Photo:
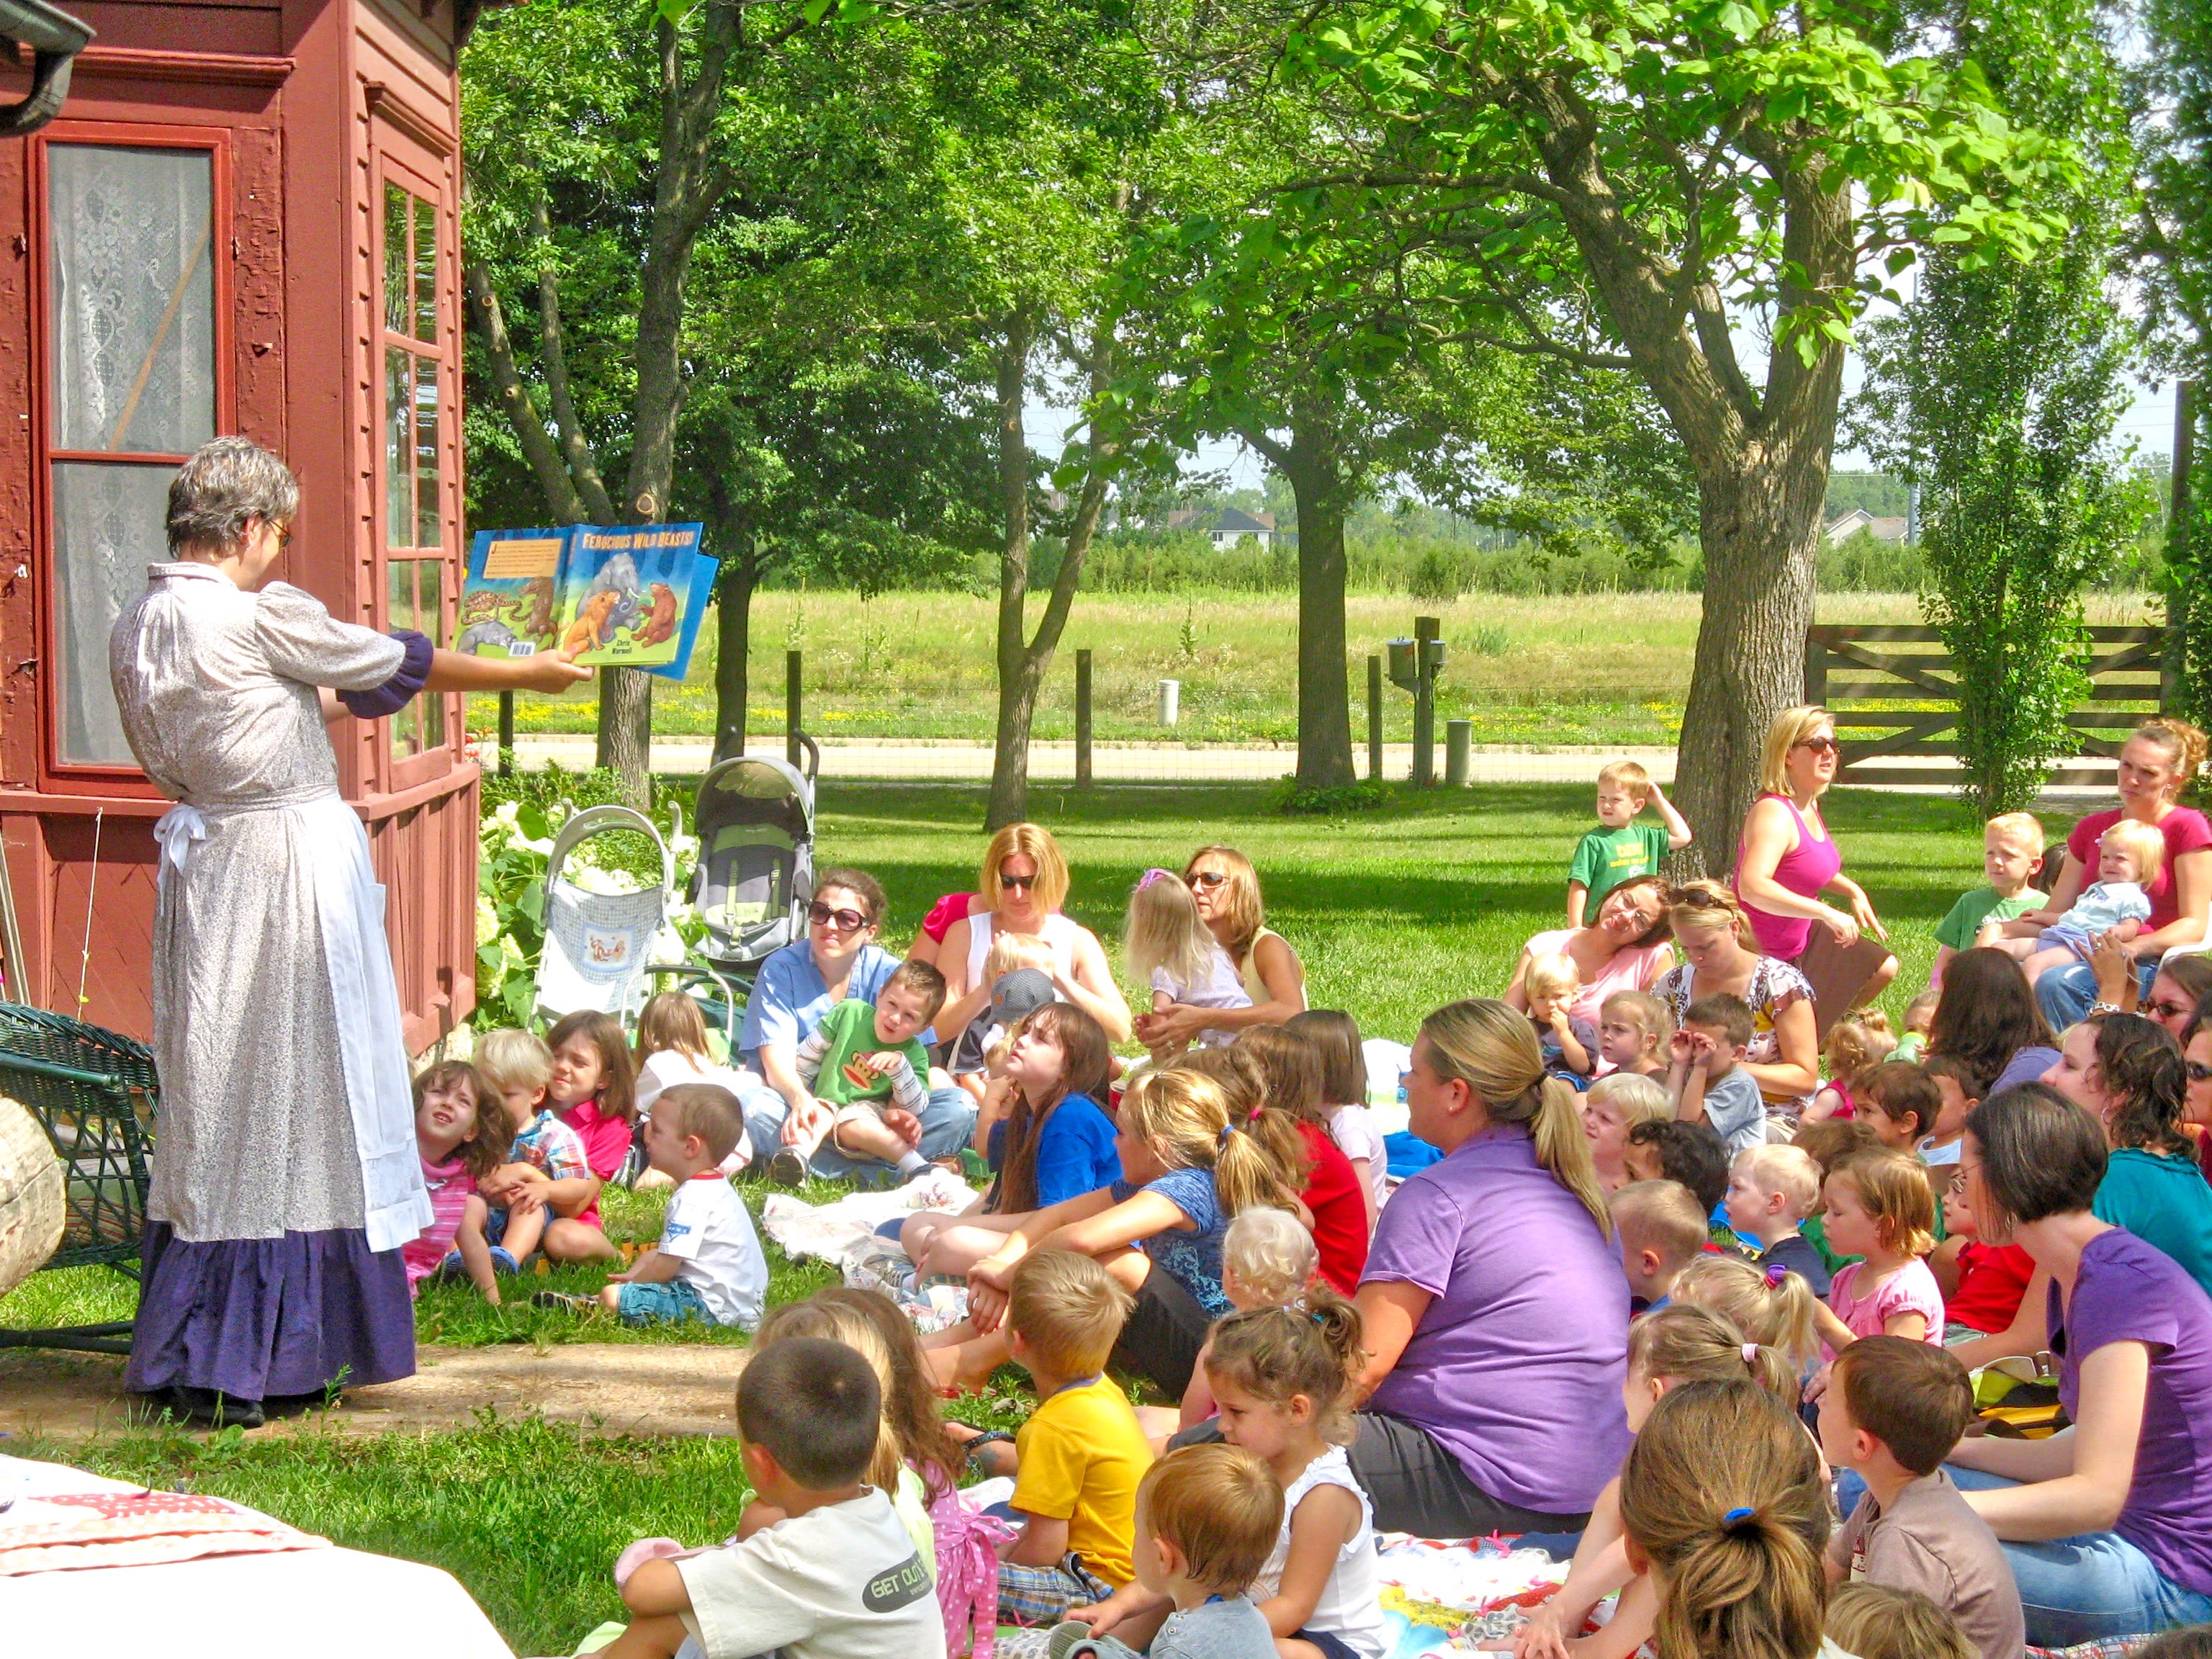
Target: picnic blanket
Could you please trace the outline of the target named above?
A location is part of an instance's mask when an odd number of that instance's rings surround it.
[[[218,1497],[166,1492],[58,1492],[12,1504],[0,1525],[0,1577],[54,1571],[151,1565],[210,1556],[330,1547],[328,1540],[298,1531],[274,1519]]]
[[[775,1193],[765,1199],[761,1212],[763,1228],[786,1254],[794,1258],[810,1257],[841,1264],[850,1247],[872,1237],[878,1226],[894,1218],[929,1210],[958,1212],[975,1200],[976,1191],[951,1172],[933,1166],[904,1185],[886,1190],[856,1192],[826,1205],[812,1206],[790,1194]]]

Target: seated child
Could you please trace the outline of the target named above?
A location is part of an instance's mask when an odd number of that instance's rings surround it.
[[[501,1101],[513,1130],[507,1163],[477,1185],[489,1208],[484,1228],[489,1244],[505,1253],[510,1264],[524,1263],[538,1249],[550,1221],[562,1214],[573,1215],[592,1200],[598,1190],[580,1136],[556,1116],[548,1102],[553,1054],[544,1042],[529,1031],[505,1027],[486,1033],[477,1041],[473,1065]],[[445,1272],[459,1272],[464,1265],[457,1253],[446,1258]]]
[[[1826,1564],[1831,1583],[1865,1582],[1923,1593],[1956,1620],[1984,1659],[2018,1659],[2025,1645],[2024,1614],[2013,1572],[1989,1525],[1968,1504],[1942,1466],[1976,1412],[1972,1387],[1960,1359],[1941,1347],[1895,1337],[1869,1336],[1843,1350],[1834,1363],[1818,1413],[1820,1444],[1832,1464],[1856,1472],[1867,1488],[1829,1542]]]
[[[1649,1580],[1631,1567],[1622,1542],[1618,1476],[1601,1489],[1559,1592],[1538,1607],[1515,1638],[1516,1659],[1631,1659],[1651,1636],[1654,1606]],[[1679,1304],[1636,1322],[1630,1330],[1622,1394],[1630,1431],[1638,1432],[1659,1401],[1680,1384],[1702,1381],[1735,1382],[1748,1377],[1794,1407],[1799,1393],[1793,1364],[1717,1312]],[[1593,1635],[1578,1636],[1595,1606],[1615,1589],[1622,1592],[1611,1620]]]
[[[954,1047],[949,1069],[957,1085],[981,1102],[1000,1069],[993,1056],[1001,1060],[1013,1031],[1025,1015],[1058,999],[1052,980],[1056,961],[1052,944],[1041,937],[995,931],[986,958],[984,975],[992,996],[985,1012],[970,1022]]]
[[[1609,763],[1599,771],[1596,801],[1598,827],[1582,836],[1571,861],[1567,902],[1567,926],[1578,929],[1595,918],[1607,895],[1615,887],[1635,878],[1657,872],[1667,853],[1689,846],[1693,837],[1690,826],[1641,764],[1630,760]],[[1646,804],[1655,807],[1661,821],[1656,823],[1639,818]]]
[[[1134,1573],[1156,1609],[1130,1621],[1119,1636],[1109,1633],[1119,1622],[1105,1604],[1077,1610],[1077,1616],[1051,1632],[1049,1651],[1057,1659],[1133,1659],[1140,1650],[1156,1659],[1276,1659],[1279,1653],[1310,1659],[1322,1650],[1308,1644],[1279,1644],[1249,1595],[1283,1523],[1284,1494],[1273,1473],[1254,1455],[1228,1444],[1200,1444],[1181,1449],[1152,1466],[1138,1490]],[[1124,1640],[1148,1636],[1141,1649]]]
[[[1191,890],[1177,873],[1157,867],[1146,872],[1132,893],[1127,912],[1124,947],[1131,977],[1152,988],[1151,1015],[1158,1015],[1176,1006],[1218,1010],[1246,1009],[1254,1006],[1235,964],[1204,922]],[[1188,1048],[1188,1041],[1148,1037],[1141,1028],[1138,1033],[1158,1063]],[[1225,1025],[1202,1030],[1198,1041],[1207,1046],[1224,1046],[1238,1035],[1237,1028]]]
[[[1307,1295],[1318,1269],[1318,1255],[1312,1234],[1290,1212],[1264,1206],[1246,1211],[1231,1223],[1223,1242],[1223,1290],[1232,1308],[1239,1312],[1291,1305]],[[1170,1432],[1192,1427],[1214,1416],[1217,1411],[1206,1365],[1213,1341],[1210,1333]],[[1146,1407],[1139,1410],[1140,1420],[1160,1407]]]
[[[2009,1330],[2036,1270],[2035,1261],[2017,1243],[1994,1245],[1979,1241],[1978,1223],[1967,1200],[1964,1175],[1953,1164],[1940,1203],[1947,1236],[1927,1260],[1944,1298],[1945,1341],[1953,1344]]]
[[[546,1035],[553,1059],[548,1098],[581,1142],[592,1184],[585,1204],[572,1213],[562,1208],[547,1225],[543,1247],[550,1258],[565,1261],[619,1257],[620,1253],[603,1231],[599,1203],[599,1190],[623,1171],[635,1141],[634,1069],[629,1048],[619,1021],[607,1014],[581,1011],[564,1017]]]
[[[1881,1146],[1916,1156],[1916,1148],[1936,1130],[1942,1097],[1935,1080],[1916,1065],[1893,1060],[1881,1062],[1853,1079],[1856,1118],[1865,1122]]]
[[[450,1254],[457,1255],[471,1280],[493,1306],[501,1303],[495,1270],[517,1271],[513,1255],[489,1245],[484,1231],[489,1209],[478,1189],[479,1182],[492,1179],[505,1162],[511,1133],[503,1102],[471,1064],[449,1060],[432,1066],[414,1079],[416,1130],[420,1162],[434,1215],[429,1228],[401,1247],[410,1296],[417,1292],[422,1279],[439,1269]]]
[[[1366,1264],[1369,1244],[1366,1191],[1328,1133],[1319,1052],[1307,1038],[1282,1026],[1248,1028],[1231,1047],[1190,1056],[1183,1064],[1214,1075],[1229,1097],[1232,1121],[1246,1124],[1262,1106],[1288,1120],[1297,1141],[1288,1148],[1293,1164],[1304,1168],[1295,1194],[1316,1242],[1321,1276],[1348,1296],[1355,1291]]]
[[[654,1102],[666,1087],[681,1083],[714,1084],[741,1095],[742,1073],[713,1060],[706,1025],[696,1001],[678,992],[662,992],[647,1000],[638,1015],[634,1054],[637,1068],[634,1102],[641,1119],[649,1116]],[[723,1174],[735,1174],[750,1160],[750,1141],[742,1135],[726,1163]],[[649,1169],[636,1183],[642,1190],[666,1186],[665,1179]]]
[[[1825,1629],[1829,1643],[1857,1659],[1977,1659],[1976,1649],[1950,1615],[1925,1595],[1916,1591],[1860,1582],[1838,1586],[1830,1598]]]
[[[1672,1023],[1665,1004],[1645,991],[1626,990],[1612,993],[1601,1002],[1599,1028],[1599,1060],[1609,1076],[1615,1072],[1638,1074],[1663,1082],[1668,1069],[1663,1050],[1672,1033]]]
[[[2027,812],[2012,812],[1994,817],[1985,823],[1984,836],[1985,885],[1960,896],[1935,931],[1938,949],[1929,977],[1929,990],[1940,990],[1945,969],[1957,952],[1975,946],[1985,927],[2008,922],[2045,905],[2048,895],[2032,884],[2044,865],[2044,835],[2039,822]]]
[[[1887,1018],[1879,1009],[1866,1009],[1843,1018],[1832,1030],[1822,1051],[1828,1076],[1805,1109],[1800,1122],[1818,1122],[1832,1117],[1850,1119],[1856,1112],[1849,1079],[1874,1065],[1889,1058],[1898,1045],[1888,1031]]]
[[[849,1158],[893,1164],[900,1176],[909,1178],[928,1167],[919,1149],[921,1113],[927,1106],[929,1061],[920,1039],[945,1002],[945,981],[932,965],[904,961],[886,979],[873,1004],[849,998],[831,1010],[795,1052],[795,1071],[813,1097],[811,1107],[800,1109],[797,1138],[769,1155],[766,1172],[781,1185],[797,1186],[808,1178],[811,1158],[825,1140]]]
[[[1865,1119],[1856,1116],[1850,1120],[1831,1119],[1820,1123],[1802,1126],[1789,1142],[1813,1158],[1824,1184],[1828,1173],[1840,1159],[1852,1153],[1881,1146]],[[1813,1243],[1831,1273],[1847,1259],[1831,1249],[1826,1240],[1825,1218],[1816,1208],[1802,1226],[1805,1237]]]
[[[599,1297],[600,1304],[632,1326],[697,1318],[710,1323],[752,1328],[760,1322],[768,1287],[768,1267],[750,1216],[720,1167],[744,1131],[738,1098],[727,1089],[710,1084],[678,1084],[663,1091],[646,1126],[645,1146],[649,1162],[674,1182],[659,1242],[625,1272],[612,1274]]]
[[[1765,1108],[1758,1084],[1738,1063],[1756,1028],[1752,1009],[1741,1000],[1723,993],[1699,998],[1685,1011],[1683,1020],[1670,1039],[1670,1060],[1667,1085],[1679,1120],[1689,1122],[1705,1121],[1722,1137],[1729,1157],[1765,1140]]]
[[[1832,1352],[1841,1352],[1862,1337],[1887,1334],[1942,1346],[1944,1324],[1942,1297],[1924,1258],[1933,1249],[1934,1207],[1924,1167],[1908,1153],[1879,1149],[1846,1158],[1833,1166],[1824,1185],[1827,1236],[1832,1249],[1862,1257],[1834,1273],[1826,1309],[1816,1310],[1823,1340]]]
[[[1308,1010],[1293,1016],[1284,1026],[1312,1042],[1321,1066],[1323,1106],[1329,1135],[1345,1156],[1365,1192],[1368,1226],[1370,1235],[1388,1191],[1387,1157],[1383,1139],[1366,1105],[1368,1073],[1359,1029],[1351,1015],[1338,1010]]]
[[[1673,1108],[1662,1081],[1631,1070],[1620,1070],[1598,1079],[1581,1098],[1583,1127],[1601,1187],[1611,1194],[1631,1179],[1625,1159],[1631,1132],[1642,1122],[1671,1120]]]
[[[1136,1491],[1154,1455],[1124,1393],[1104,1369],[1131,1307],[1131,1297],[1097,1261],[1070,1250],[1041,1249],[1024,1256],[1012,1274],[1006,1316],[1012,1358],[1029,1371],[1041,1403],[1017,1435],[1018,1470],[1010,1506],[1024,1518],[1019,1534],[1000,1551],[1000,1610],[1003,1621],[1032,1625],[1057,1620],[1072,1607],[1098,1602],[1131,1582]]]
[[[1600,1048],[1598,1033],[1589,1022],[1571,1013],[1571,1006],[1580,987],[1579,972],[1571,957],[1553,951],[1531,957],[1522,981],[1529,1006],[1528,1017],[1536,1030],[1546,1072],[1583,1088],[1595,1071]]]
[[[1632,1181],[1668,1180],[1687,1187],[1711,1217],[1717,1217],[1723,1204],[1729,1176],[1729,1157],[1725,1143],[1707,1121],[1685,1122],[1670,1117],[1638,1122],[1630,1128],[1623,1154],[1623,1165]]]
[[[1929,1133],[1916,1147],[1918,1157],[1931,1168],[1955,1165],[1959,1162],[1966,1117],[1987,1093],[1989,1079],[1980,1068],[1961,1057],[1938,1054],[1920,1062],[1923,1072],[1933,1082],[1938,1095],[1938,1108]]]
[[[1904,1031],[1889,1057],[1896,1060],[1916,1062],[1920,1059],[1931,1031],[1936,1010],[1940,1001],[1940,992],[1931,989],[1918,994],[1907,1004],[1904,1017]]]
[[[1662,1180],[1632,1182],[1620,1188],[1612,1198],[1611,1214],[1632,1295],[1632,1310],[1638,1314],[1647,1314],[1666,1307],[1676,1274],[1704,1250],[1708,1237],[1707,1213],[1687,1188],[1678,1182]]]
[[[2046,971],[2087,961],[2098,938],[2109,932],[2124,943],[2133,939],[2150,917],[2151,907],[2146,889],[2157,879],[2165,860],[2165,840],[2156,826],[2123,817],[2100,836],[2097,880],[2086,887],[2069,910],[2055,917],[2046,908],[2031,911],[2010,921],[1985,923],[1976,943],[1996,948],[2021,960],[2032,984]]]
[[[946,1646],[941,1613],[928,1568],[884,1492],[865,1482],[877,1450],[882,1412],[879,1384],[866,1359],[848,1346],[817,1338],[792,1338],[752,1355],[740,1375],[736,1393],[742,1462],[757,1498],[783,1517],[737,1543],[684,1556],[649,1559],[636,1565],[620,1587],[633,1621],[604,1653],[607,1659],[671,1659],[690,1637],[708,1659],[740,1659],[774,1650],[787,1659],[846,1659],[854,1655],[898,1655],[903,1659],[945,1659]]]
[[[1815,1310],[1821,1305],[1802,1275],[1774,1265],[1760,1268],[1741,1256],[1708,1250],[1686,1265],[1674,1281],[1671,1307],[1697,1307],[1723,1316],[1753,1341],[1781,1355],[1796,1376],[1808,1373],[1820,1356]]]
[[[1826,1299],[1832,1275],[1817,1250],[1802,1234],[1802,1223],[1820,1202],[1821,1179],[1818,1167],[1808,1155],[1792,1145],[1761,1145],[1738,1154],[1733,1164],[1725,1204],[1728,1222],[1738,1235],[1759,1242],[1759,1267],[1778,1266],[1803,1276],[1814,1297]]]

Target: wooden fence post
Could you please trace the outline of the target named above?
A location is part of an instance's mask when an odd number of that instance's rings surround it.
[[[1803,672],[1803,702],[1808,705],[1823,705],[1826,700],[1827,653],[1817,627],[1808,629],[1804,650]]]
[[[502,777],[511,776],[514,769],[514,750],[515,739],[514,713],[514,694],[511,691],[502,691],[498,694],[497,711],[498,720],[497,739],[498,753],[496,768],[497,775]]]
[[[787,652],[787,761],[794,769],[801,766],[802,690],[803,653],[797,648]]]
[[[1379,653],[1370,653],[1367,659],[1367,714],[1370,781],[1381,781],[1383,776],[1383,659]]]
[[[1075,781],[1078,787],[1087,787],[1092,784],[1092,651],[1082,647],[1075,653]]]

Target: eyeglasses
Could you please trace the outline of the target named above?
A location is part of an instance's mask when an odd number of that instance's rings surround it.
[[[834,908],[819,902],[810,904],[807,915],[811,924],[821,927],[833,927],[843,932],[855,931],[869,925],[869,919],[861,913],[848,908]]]
[[[1012,889],[1026,891],[1034,890],[1039,878],[1036,873],[1024,876],[1014,875],[1002,872],[996,878],[1000,889]]]
[[[2197,1011],[2192,1007],[2165,1000],[2155,1000],[2142,1005],[2142,1012],[2148,1016],[2160,1019],[2185,1019],[2192,1017]]]
[[[2212,1066],[2198,1061],[2187,1061],[2185,1066],[2185,1074],[2191,1083],[2202,1083],[2212,1080]]]
[[[1187,885],[1194,890],[1202,889],[1210,891],[1223,885],[1229,878],[1225,872],[1212,870],[1190,872],[1184,878]]]
[[[1833,737],[1821,736],[1800,740],[1794,747],[1805,749],[1818,754],[1839,753],[1839,747]]]

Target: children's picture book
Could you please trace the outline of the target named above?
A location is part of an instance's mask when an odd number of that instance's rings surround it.
[[[580,665],[634,667],[677,680],[685,678],[719,563],[700,551],[702,526],[696,523],[477,532],[472,540],[455,649],[471,654],[517,657],[556,649],[574,649]]]

